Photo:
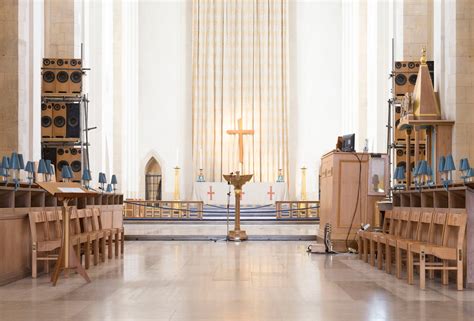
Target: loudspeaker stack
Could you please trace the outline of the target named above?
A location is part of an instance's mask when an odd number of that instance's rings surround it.
[[[87,142],[83,143],[81,134],[86,124],[82,111],[86,108],[87,100],[83,94],[83,77],[85,73],[82,59],[70,58],[44,58],[42,68],[42,83],[41,126],[42,148],[42,158],[50,160],[56,169],[56,180],[61,180],[63,166],[67,165],[71,167],[73,174],[72,181],[80,182],[82,174],[83,163],[87,154]]]
[[[394,160],[393,162],[396,167],[402,166],[411,171],[414,167],[414,162],[410,160],[414,157],[414,139],[412,134],[410,142],[407,141],[405,131],[399,130],[398,126],[403,113],[402,102],[403,98],[407,93],[412,94],[414,90],[420,65],[420,61],[396,61],[394,65],[394,69],[392,73],[393,81],[392,89],[393,99],[393,109],[394,109],[392,122],[393,126],[392,139],[392,145],[394,148]],[[420,138],[421,143],[420,146],[419,156],[425,155],[426,151],[426,136],[424,132],[422,132]],[[434,83],[434,61],[428,61],[427,63],[430,73],[432,82]],[[408,166],[407,165],[406,145],[410,144],[410,159]]]

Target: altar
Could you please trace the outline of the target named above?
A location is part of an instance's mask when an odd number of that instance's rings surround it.
[[[260,205],[275,204],[276,201],[281,201],[288,200],[288,191],[287,184],[283,182],[265,183],[254,183],[250,182],[243,186],[241,205]],[[225,205],[229,200],[231,205],[235,204],[233,187],[225,182],[195,182],[193,186],[192,200],[197,201],[201,201],[205,204],[218,205]],[[228,199],[229,188],[232,196]]]

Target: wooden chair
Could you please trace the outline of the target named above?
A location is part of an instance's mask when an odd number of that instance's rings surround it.
[[[416,241],[419,228],[420,224],[421,212],[421,208],[411,208],[408,223],[403,231],[401,231],[401,237],[397,238],[390,239],[387,243],[389,250],[389,256],[392,252],[392,248],[395,249],[396,274],[397,278],[401,278],[402,262],[401,249],[399,244],[405,244],[410,241]]]
[[[396,246],[396,255],[397,277],[401,278],[402,261],[403,257],[402,258],[403,251],[408,251],[408,247],[410,244],[417,243],[428,242],[430,236],[431,226],[433,219],[433,209],[424,209],[416,210],[419,214],[419,219],[418,223],[415,229],[415,222],[416,216],[411,216],[411,224],[409,233],[407,239],[398,239]],[[416,233],[414,236],[413,234],[416,228]]]
[[[411,211],[411,207],[401,207],[400,210],[398,223],[394,234],[388,235],[379,243],[385,244],[385,255],[386,261],[385,269],[387,273],[391,273],[392,259],[392,254],[391,247],[396,248],[396,240],[403,238],[406,238],[406,234],[408,230],[408,226],[410,221]]]
[[[463,249],[467,218],[466,209],[461,209],[457,210],[451,209],[447,216],[445,232],[444,231],[443,240],[441,245],[426,243],[422,243],[420,246],[420,288],[425,290],[425,276],[426,270],[442,270],[442,283],[448,285],[449,271],[454,270],[457,272],[457,290],[463,290],[463,266],[464,256]],[[429,262],[426,260],[427,256],[432,256],[437,259],[441,260],[441,262]],[[457,262],[453,267],[448,264],[453,261]]]
[[[91,233],[96,241],[94,245],[94,251],[96,251],[102,262],[105,262],[106,250],[105,251],[106,245],[106,239],[108,236],[106,231],[100,230],[94,216],[93,210],[91,208],[87,208],[84,210],[85,212],[84,229],[87,233]]]
[[[357,237],[358,249],[359,259],[363,259],[367,261],[369,250],[368,245],[370,240],[372,240],[373,235],[382,234],[387,234],[389,231],[389,226],[391,221],[392,213],[391,211],[387,211],[385,214],[381,232],[379,231],[359,230],[357,233]]]
[[[432,223],[431,223],[427,242],[414,242],[408,244],[407,256],[407,260],[408,278],[407,280],[409,284],[413,284],[414,280],[414,267],[415,265],[419,266],[420,265],[419,261],[415,262],[414,259],[416,255],[420,256],[423,245],[442,245],[446,226],[446,222],[448,209],[435,209],[435,213],[433,215]]]
[[[61,230],[57,230],[58,225],[56,223],[59,219],[56,211],[53,210],[49,211],[34,211],[29,213],[29,219],[32,243],[32,278],[37,278],[37,261],[45,261],[45,272],[49,272],[49,262],[57,260],[58,256],[57,252],[61,245]]]
[[[112,256],[111,247],[113,243],[115,246],[115,256],[118,257],[121,249],[123,255],[124,230],[122,226],[122,228],[104,228],[103,225],[101,211],[97,208],[93,208],[94,215],[97,221],[99,229],[104,231],[108,234],[109,258],[113,257]]]
[[[391,236],[396,235],[400,221],[399,219],[400,213],[400,208],[396,207],[391,212],[390,220],[388,228],[388,233],[384,234],[375,234],[372,236],[373,246],[377,248],[377,254],[378,252],[377,261],[377,265],[379,269],[383,269],[383,262],[384,252],[385,246],[382,246],[385,244],[387,237]],[[385,260],[387,260],[387,256],[385,252]]]
[[[85,215],[84,210],[77,210],[76,208],[72,208],[70,216],[70,229],[71,243],[74,247],[78,257],[82,261],[83,254],[85,258],[85,267],[87,270],[90,266],[91,245],[92,241],[92,235],[88,233],[82,231],[80,221]],[[94,262],[98,261],[96,260],[97,253],[94,253]]]

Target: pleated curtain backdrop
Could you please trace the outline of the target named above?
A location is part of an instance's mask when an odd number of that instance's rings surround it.
[[[193,63],[193,160],[195,175],[202,167],[207,181],[222,181],[222,174],[233,172],[239,169],[239,147],[237,135],[228,135],[225,131],[238,128],[238,119],[242,119],[243,129],[253,129],[256,133],[252,136],[244,136],[244,173],[254,173],[254,182],[270,182],[276,180],[280,167],[288,181],[288,4],[287,0],[274,1],[270,0],[223,0],[193,0]]]

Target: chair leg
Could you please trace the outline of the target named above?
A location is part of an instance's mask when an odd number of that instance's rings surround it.
[[[358,255],[359,259],[362,259],[362,251],[363,253],[362,245],[362,241],[360,236],[358,235],[357,234],[357,239],[358,251]]]
[[[375,266],[375,253],[376,251],[374,242],[371,238],[370,240],[370,262],[371,266]]]
[[[113,239],[113,235],[111,232],[108,237],[108,258],[111,259],[112,259],[113,255],[112,251]]]
[[[426,287],[425,283],[426,281],[425,273],[426,271],[426,256],[424,252],[425,251],[421,251],[420,256],[420,288],[424,290]]]
[[[435,278],[435,270],[431,269],[429,270],[428,271],[428,278],[432,280],[433,279]],[[436,257],[432,256],[429,259],[430,264],[435,262],[435,258]]]
[[[368,244],[368,240],[364,238],[363,243],[364,254],[363,252],[364,260],[367,264],[368,262],[368,251],[369,253]]]
[[[413,266],[414,261],[414,257],[413,252],[408,249],[407,254],[407,264],[408,276],[407,278],[408,284],[413,284],[414,272],[414,264]]]
[[[125,242],[124,235],[125,234],[123,229],[122,228],[121,235],[121,253],[123,256],[124,252],[124,246]]]
[[[119,238],[119,234],[120,234],[118,230],[115,234],[115,257],[119,257],[119,244],[120,246],[119,242],[120,242]]]
[[[33,249],[32,252],[32,278],[37,278],[37,253],[36,249]]]
[[[442,273],[442,284],[444,285],[448,285],[449,281],[449,271],[446,269],[444,269],[448,267],[448,265],[449,265],[447,260],[443,260],[442,265],[443,263],[443,269],[441,273]]]
[[[99,240],[97,236],[96,236],[93,241],[94,249],[94,265],[97,265],[99,262]]]
[[[396,270],[396,276],[398,279],[402,279],[401,278],[402,262],[401,249],[397,246],[395,249]]]
[[[383,255],[382,244],[378,242],[377,243],[377,265],[379,270],[381,270],[383,267]]]
[[[390,247],[387,242],[387,244],[385,244],[386,254],[386,264],[385,271],[390,274],[391,274],[392,256],[391,252]]]
[[[102,262],[105,262],[106,254],[106,236],[105,236],[100,239],[100,246],[101,258]]]
[[[90,242],[86,242],[85,247],[85,269],[89,269],[90,265]]]
[[[462,260],[458,258],[457,263],[457,288],[459,291],[463,290],[464,279],[463,278],[463,262]]]

